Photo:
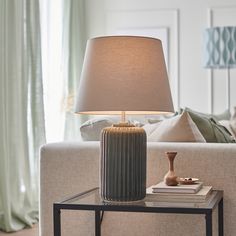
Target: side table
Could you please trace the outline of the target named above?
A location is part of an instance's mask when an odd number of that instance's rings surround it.
[[[95,188],[79,194],[78,194],[67,199],[53,204],[54,236],[61,236],[61,220],[60,213],[62,209],[71,210],[87,210],[95,212],[95,236],[101,236],[101,225],[103,213],[106,211],[136,212],[157,213],[189,214],[200,214],[205,215],[206,236],[212,236],[212,213],[214,208],[218,206],[218,235],[223,236],[224,232],[223,227],[223,191],[219,190],[213,190],[211,194],[206,202],[200,203],[180,203],[176,202],[169,204],[166,202],[155,201],[155,199],[147,197],[140,201],[136,202],[125,203],[111,202],[104,202],[100,197],[99,192],[99,188]]]

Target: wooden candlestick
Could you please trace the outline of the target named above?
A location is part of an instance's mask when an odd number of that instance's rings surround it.
[[[169,170],[164,177],[164,181],[166,185],[170,186],[174,186],[178,185],[177,177],[174,171],[174,160],[177,154],[177,152],[167,152],[165,153],[168,158],[169,162]]]

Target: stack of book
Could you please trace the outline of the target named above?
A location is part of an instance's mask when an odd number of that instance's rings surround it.
[[[165,201],[186,202],[205,202],[208,198],[210,195],[212,188],[212,186],[205,186],[204,187],[203,182],[197,182],[193,184],[187,184],[189,185],[184,184],[180,184],[176,186],[168,186],[163,182],[161,182],[148,188],[147,189],[147,196],[149,197],[153,197],[158,201]]]

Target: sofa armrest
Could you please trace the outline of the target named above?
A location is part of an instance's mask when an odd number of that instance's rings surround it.
[[[59,201],[66,197],[82,192],[99,185],[99,169],[97,168],[99,165],[99,142],[80,142],[76,143],[64,142],[60,143],[46,144],[40,149],[40,235],[45,236],[53,236],[53,221],[52,223],[53,216],[52,212],[53,202]],[[66,226],[62,228],[66,231],[67,227]],[[86,230],[83,234],[86,235]]]

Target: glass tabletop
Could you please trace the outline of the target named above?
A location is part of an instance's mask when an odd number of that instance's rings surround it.
[[[223,197],[223,191],[217,190],[213,190],[209,196],[205,201],[201,202],[184,202],[184,198],[182,201],[167,201],[159,200],[157,195],[153,194],[147,194],[145,198],[139,201],[125,202],[105,201],[100,197],[99,188],[94,188],[84,192],[71,197],[57,203],[62,205],[81,206],[85,207],[87,206],[94,207],[94,206],[102,208],[111,206],[112,208],[117,206],[121,208],[130,208],[134,207],[143,208],[175,208],[204,209],[213,209]]]

